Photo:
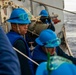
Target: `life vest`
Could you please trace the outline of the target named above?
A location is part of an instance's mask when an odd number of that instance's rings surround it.
[[[7,35],[13,47],[15,42],[15,41],[19,39],[22,39],[20,40],[24,41],[26,48],[26,50],[28,57],[32,58],[31,57],[31,56],[29,48],[26,42],[26,40],[24,40],[22,36],[21,36],[17,33],[13,32],[15,31],[11,31],[7,33]],[[31,65],[33,65],[31,61],[29,59],[28,63],[29,61],[29,65],[32,72],[33,74],[33,68],[32,70],[33,66]]]

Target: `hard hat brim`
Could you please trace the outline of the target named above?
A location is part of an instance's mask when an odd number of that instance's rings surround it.
[[[43,44],[46,48],[56,47],[60,45],[61,43],[60,39],[59,41],[58,39],[55,43],[51,44],[48,44],[44,45],[45,44],[41,42],[39,38],[35,38],[37,39],[35,40],[37,44],[43,46]]]
[[[35,40],[37,44],[43,46],[43,44],[40,40],[39,38],[35,38],[37,39]]]
[[[25,22],[23,19],[23,21],[16,19],[8,19],[7,21],[11,23],[23,24],[30,24],[31,22],[31,21],[27,19]]]

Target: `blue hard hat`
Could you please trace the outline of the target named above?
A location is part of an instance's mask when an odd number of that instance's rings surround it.
[[[49,29],[45,29],[47,30],[43,30],[40,34],[38,38],[35,39],[37,40],[35,40],[37,44],[42,45],[40,46],[50,47],[48,48],[52,47],[56,47],[59,46],[61,42],[59,38],[57,37],[56,33]]]
[[[42,10],[39,15],[44,16],[48,17],[46,16],[48,16],[48,12],[46,10]]]
[[[28,17],[28,15],[24,9],[20,8],[17,8],[13,10],[10,17],[7,21],[12,23],[23,24],[27,24],[31,23]]]
[[[49,71],[47,67],[47,62],[42,62],[38,67],[36,71],[36,75],[49,75],[48,73],[50,73],[50,75],[71,75],[76,75],[76,66],[73,64],[72,63],[70,60],[60,57],[58,57],[56,58],[58,59],[54,58],[55,59],[50,61],[51,64],[49,65],[50,69]],[[56,60],[58,61],[55,61]],[[65,61],[66,60],[68,61]]]

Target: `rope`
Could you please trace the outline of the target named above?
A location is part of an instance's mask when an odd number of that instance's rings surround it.
[[[34,32],[33,32],[28,29],[28,33],[29,32],[37,36],[40,36]]]
[[[14,50],[26,58],[31,61],[38,66],[39,64],[33,60],[23,53],[14,47],[13,48]]]
[[[75,12],[73,12],[66,10],[53,6],[47,4],[37,1],[33,0],[29,0],[36,3],[37,3],[48,6],[49,7],[50,7],[63,11],[68,12],[74,14],[76,14]]]

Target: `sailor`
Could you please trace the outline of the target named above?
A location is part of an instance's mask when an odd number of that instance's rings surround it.
[[[0,75],[21,75],[20,68],[20,64],[16,53],[13,49],[11,44],[10,43],[6,35],[1,27],[0,28]]]
[[[50,29],[54,31],[55,31],[54,23],[52,22],[51,18],[46,10],[41,10],[40,14],[39,15],[41,16],[40,19],[43,23],[48,24],[49,24],[48,28],[46,29]]]
[[[76,75],[76,66],[73,64],[72,64],[70,60],[57,56],[51,56],[49,60],[46,62],[42,62],[38,67],[36,71],[36,75]]]
[[[29,25],[29,28],[28,28],[31,32],[29,32],[27,33],[27,42],[30,47],[30,45],[29,42],[33,42],[33,46],[36,46],[37,44],[36,44],[35,40],[38,36],[42,30],[45,30],[45,29],[50,29],[52,30],[55,31],[55,28],[50,17],[49,16],[48,12],[46,10],[43,10],[40,12],[40,14],[39,14],[40,17],[38,17],[38,20],[35,19],[31,19],[32,22],[31,22],[31,25]],[[35,34],[32,34],[35,33]],[[35,22],[33,23],[33,22]],[[34,32],[32,33],[32,32]]]
[[[59,46],[61,43],[60,39],[57,37],[56,33],[49,29],[45,29],[47,30],[43,30],[40,34],[38,38],[35,39],[37,40],[35,40],[38,45],[36,46],[33,52],[33,60],[34,60],[38,63],[40,64],[42,62],[47,61],[47,54],[49,51],[50,55],[51,56],[56,55],[64,57],[70,60],[75,64],[76,64],[76,58],[75,58],[71,56],[69,56],[63,52],[61,48]],[[37,65],[34,65],[35,70],[36,72]]]
[[[12,45],[13,46],[26,55],[31,58],[31,56],[29,48],[26,42],[26,41],[27,40],[22,37],[26,34],[28,29],[28,25],[31,23],[25,10],[21,8],[17,8],[13,10],[10,17],[7,21],[11,23],[11,29],[7,34],[8,37]],[[21,69],[21,75],[33,75],[33,65],[31,61],[21,55],[22,54],[17,53],[20,63]]]
[[[35,17],[33,17],[29,20],[31,20],[31,24],[28,26],[28,30],[26,36],[26,40],[28,44],[28,45],[30,48],[32,44],[32,46],[36,46],[35,38],[39,37],[38,36],[38,35],[39,34],[35,35],[36,34],[34,31],[35,31],[35,28],[34,28],[37,23],[35,22],[37,21]],[[30,49],[30,51],[32,51],[31,47]],[[33,33],[34,33],[35,33],[34,35]]]

